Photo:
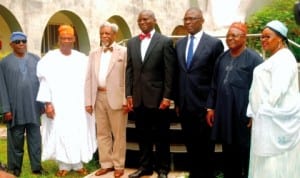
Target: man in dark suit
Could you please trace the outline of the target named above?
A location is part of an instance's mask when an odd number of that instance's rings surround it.
[[[210,141],[210,129],[206,123],[205,118],[207,111],[205,107],[213,73],[214,64],[217,58],[224,50],[223,44],[220,40],[210,36],[202,31],[202,25],[204,21],[201,10],[197,8],[191,8],[186,11],[183,21],[184,21],[184,26],[189,34],[184,38],[179,40],[176,44],[176,49],[179,66],[179,77],[177,103],[177,109],[181,122],[188,154],[190,178],[209,178],[213,177],[213,172],[210,164],[214,146]]]
[[[170,119],[166,115],[170,105],[170,101],[172,98],[174,75],[176,64],[176,54],[174,49],[172,40],[156,32],[154,28],[156,23],[156,19],[154,13],[149,10],[143,10],[139,15],[137,21],[142,34],[129,40],[127,46],[127,53],[126,84],[126,94],[129,110],[134,112],[136,128],[138,132],[139,140],[140,157],[139,168],[137,171],[129,175],[129,178],[137,178],[146,175],[152,175],[154,168],[157,172],[159,178],[166,178],[170,168],[170,154],[169,135]],[[156,154],[154,159],[152,153],[154,142]]]

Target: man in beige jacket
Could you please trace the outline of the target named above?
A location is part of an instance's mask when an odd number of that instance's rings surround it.
[[[97,134],[99,157],[99,161],[101,168],[94,174],[97,176],[103,175],[113,170],[115,178],[121,177],[124,173],[126,146],[126,127],[128,115],[127,114],[127,105],[125,97],[125,72],[127,57],[126,48],[115,43],[115,40],[118,29],[118,25],[107,22],[104,22],[100,27],[100,31],[101,47],[91,52],[89,56],[89,60],[88,69],[85,87],[85,99],[86,111],[91,114],[95,113],[97,128]]]

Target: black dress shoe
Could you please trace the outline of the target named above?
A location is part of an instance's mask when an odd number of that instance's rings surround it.
[[[138,169],[137,171],[129,175],[129,178],[139,178],[146,175],[150,175],[149,176],[153,174],[153,171],[142,169]]]
[[[19,177],[21,173],[21,171],[17,169],[15,169],[14,171],[13,169],[13,174],[17,177]]]
[[[48,172],[43,169],[39,169],[41,170],[36,170],[32,171],[33,174],[38,175],[45,175],[43,176],[50,174]]]
[[[158,174],[158,178],[167,178],[167,173],[163,172],[161,172]]]

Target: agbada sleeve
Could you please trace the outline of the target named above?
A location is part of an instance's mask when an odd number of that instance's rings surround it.
[[[40,85],[37,96],[37,101],[44,102],[51,102],[52,100],[51,94],[51,90],[48,81],[47,70],[46,66],[47,67],[44,60],[46,60],[47,59],[43,59],[38,63],[37,68],[37,76],[40,82]]]

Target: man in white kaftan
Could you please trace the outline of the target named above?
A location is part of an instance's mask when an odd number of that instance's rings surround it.
[[[85,176],[87,172],[83,167],[82,162],[88,163],[92,159],[93,155],[97,148],[95,132],[95,120],[88,115],[85,111],[84,102],[84,86],[87,64],[87,56],[84,54],[72,49],[65,51],[69,46],[62,43],[69,43],[70,39],[62,37],[60,33],[60,38],[62,47],[58,49],[49,52],[42,58],[37,67],[37,75],[40,81],[40,88],[38,93],[37,100],[46,103],[46,115],[43,119],[42,141],[43,145],[42,160],[56,160],[59,164],[59,170],[56,175],[60,177],[64,176],[72,169]]]

